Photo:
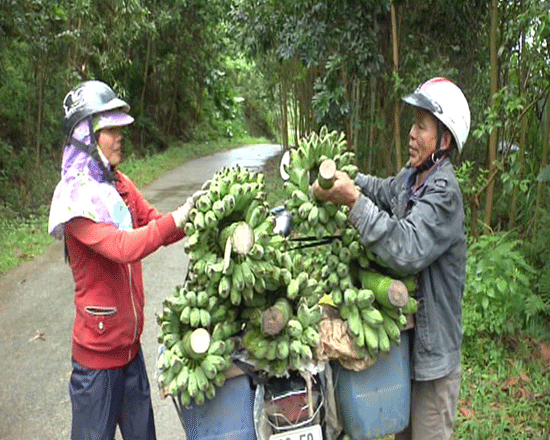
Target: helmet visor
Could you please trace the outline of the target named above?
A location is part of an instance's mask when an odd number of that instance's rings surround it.
[[[421,108],[430,112],[435,115],[442,114],[442,109],[440,105],[425,94],[423,93],[414,93],[408,95],[403,98],[402,97],[403,101],[413,106]]]
[[[102,129],[107,128],[124,126],[132,124],[134,120],[134,118],[123,111],[117,110],[102,113],[94,116],[93,121],[93,127],[94,133]]]

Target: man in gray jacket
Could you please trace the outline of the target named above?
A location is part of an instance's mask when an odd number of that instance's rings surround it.
[[[431,79],[402,99],[415,108],[414,121],[409,133],[409,164],[395,176],[384,179],[360,173],[353,182],[346,173],[338,172],[334,186],[327,191],[315,184],[314,191],[319,198],[350,207],[349,220],[359,232],[363,243],[391,268],[403,273],[418,273],[417,299],[418,310],[415,316],[412,363],[411,420],[407,430],[397,435],[396,439],[429,440],[446,440],[451,438],[461,381],[462,299],[464,289],[466,260],[466,244],[462,195],[449,158],[449,153],[456,147],[460,152],[469,133],[470,115],[468,103],[461,90],[449,80],[440,77]]]

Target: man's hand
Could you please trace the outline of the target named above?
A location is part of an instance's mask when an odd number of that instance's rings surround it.
[[[337,171],[335,175],[335,180],[333,186],[329,189],[326,190],[319,186],[318,182],[315,182],[313,189],[316,197],[324,201],[329,201],[337,205],[346,205],[352,208],[360,194],[359,190],[355,184],[345,172]]]

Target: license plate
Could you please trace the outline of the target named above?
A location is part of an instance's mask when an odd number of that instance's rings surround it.
[[[270,436],[268,440],[323,440],[322,433],[320,425],[314,425],[312,426],[298,429],[284,432],[285,433],[275,434]]]

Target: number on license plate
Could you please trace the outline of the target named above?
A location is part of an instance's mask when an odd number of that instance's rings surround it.
[[[293,430],[278,434],[271,435],[269,440],[322,440],[322,434],[320,425],[314,425],[314,426]]]

